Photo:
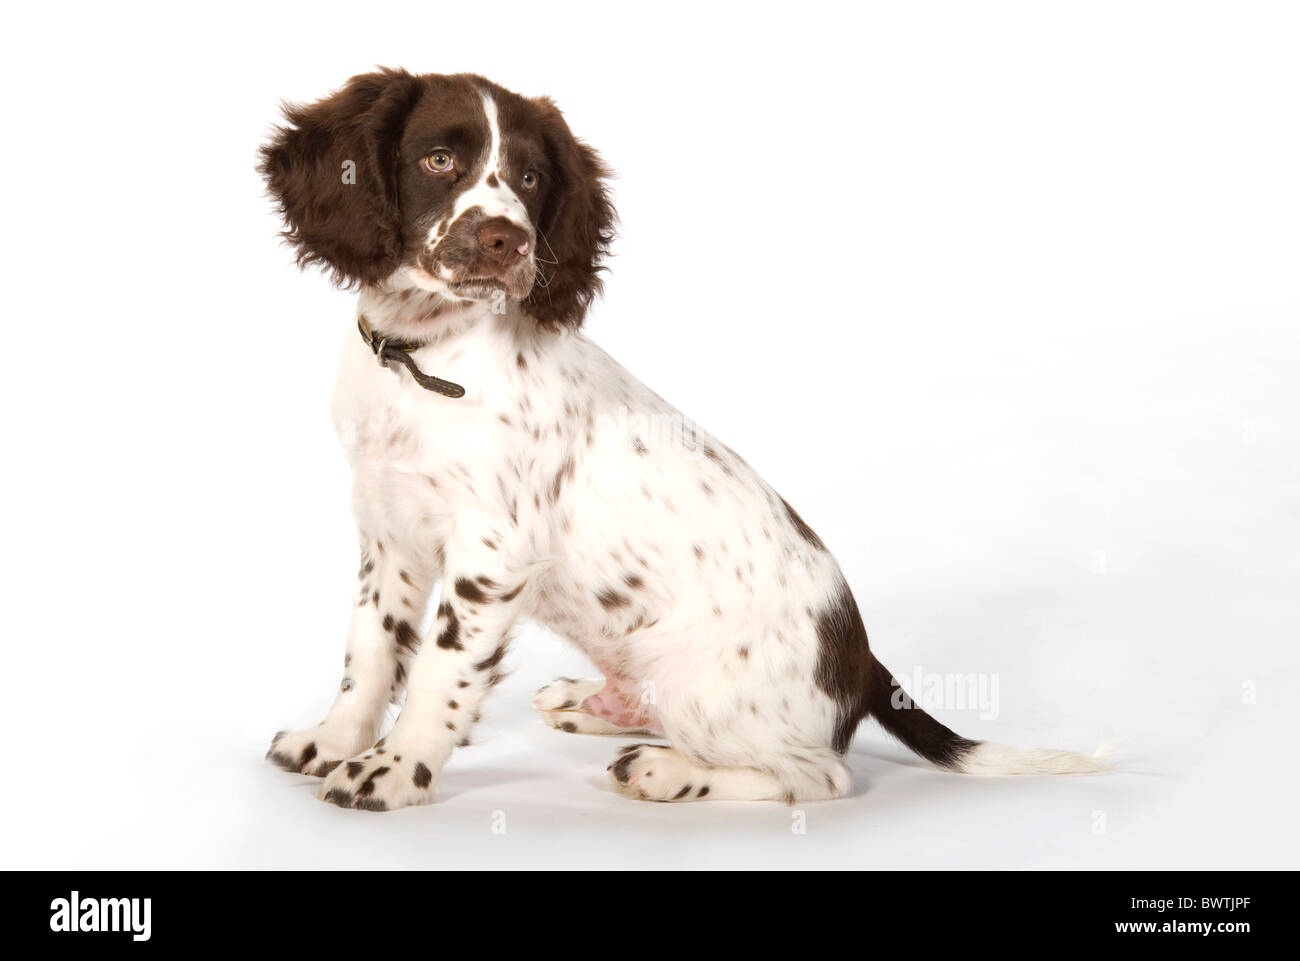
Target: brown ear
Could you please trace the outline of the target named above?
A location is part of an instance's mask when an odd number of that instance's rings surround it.
[[[317,264],[329,269],[335,282],[344,286],[377,283],[399,267],[402,254],[396,180],[397,154],[403,125],[420,92],[419,80],[403,70],[385,70],[353,77],[341,90],[313,104],[285,106],[286,122],[261,149],[259,168],[287,226],[283,236],[297,248],[299,265]]]
[[[574,138],[560,112],[549,99],[540,98],[533,101],[540,111],[542,133],[555,182],[550,185],[539,221],[538,259],[541,276],[522,305],[525,312],[541,325],[549,327],[579,327],[592,300],[601,290],[601,263],[613,238],[616,215],[603,183],[610,173],[593,149]]]

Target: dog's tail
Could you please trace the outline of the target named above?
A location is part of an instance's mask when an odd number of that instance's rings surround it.
[[[1091,755],[1067,751],[1011,747],[963,738],[936,720],[914,703],[891,673],[871,654],[868,683],[868,713],[889,733],[918,755],[941,767],[961,773],[981,775],[1072,774],[1097,773],[1109,769],[1101,751]]]

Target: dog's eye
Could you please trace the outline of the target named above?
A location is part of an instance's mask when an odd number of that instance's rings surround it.
[[[538,174],[532,171],[527,171],[521,179],[521,185],[523,189],[529,192],[535,191],[539,183],[539,179]]]
[[[437,173],[445,173],[454,169],[454,159],[449,151],[443,150],[436,150],[423,159],[423,163],[427,170]]]

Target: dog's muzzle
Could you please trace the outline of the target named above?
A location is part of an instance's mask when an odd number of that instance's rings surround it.
[[[531,231],[502,216],[484,217],[471,210],[462,215],[434,245],[421,253],[418,262],[423,269],[446,282],[453,292],[475,299],[487,298],[500,291],[517,300],[525,298],[531,290],[536,277],[533,237]]]

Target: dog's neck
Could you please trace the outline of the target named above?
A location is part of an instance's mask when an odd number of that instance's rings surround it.
[[[485,318],[502,311],[489,302],[457,298],[451,295],[429,291],[412,285],[403,278],[395,276],[379,285],[362,288],[358,302],[358,315],[364,315],[371,328],[381,337],[421,344],[436,343],[463,333]]]

